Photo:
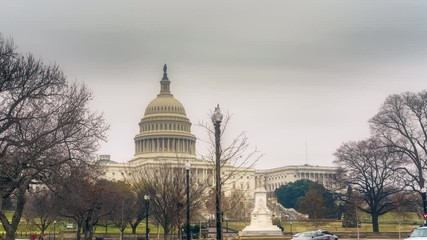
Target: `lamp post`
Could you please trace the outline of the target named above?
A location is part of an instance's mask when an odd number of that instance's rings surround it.
[[[218,240],[222,240],[222,233],[221,210],[221,179],[220,156],[220,126],[223,116],[220,110],[219,106],[218,104],[212,116],[212,121],[214,125],[215,131],[215,150],[216,148],[215,155],[216,159],[215,160],[216,166],[215,164],[216,179],[215,177],[216,183],[216,189],[215,193],[216,201],[216,239]]]
[[[421,195],[423,203],[423,215],[424,221],[423,226],[427,226],[427,211],[426,194],[426,188],[422,188],[421,191]]]
[[[145,205],[146,217],[145,215],[146,219],[146,240],[149,240],[149,234],[148,219],[149,207],[149,203],[150,197],[148,195],[144,195]]]
[[[191,239],[190,228],[190,191],[189,184],[190,186],[189,179],[189,173],[191,165],[190,164],[187,159],[186,165],[185,163],[186,177],[186,199],[187,203],[186,214],[186,240],[190,240]]]
[[[54,240],[56,239],[56,220],[53,221],[54,227]]]

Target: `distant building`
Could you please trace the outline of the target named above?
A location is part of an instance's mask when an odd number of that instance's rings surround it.
[[[187,118],[184,106],[171,94],[170,85],[165,66],[162,80],[160,82],[160,93],[146,107],[144,115],[139,124],[139,131],[134,138],[135,146],[135,156],[126,163],[119,163],[111,160],[109,155],[99,155],[99,162],[105,167],[104,178],[116,181],[121,180],[125,180],[130,177],[139,169],[149,166],[153,166],[163,163],[169,163],[172,165],[180,165],[184,166],[185,161],[189,161],[191,165],[191,173],[196,174],[199,179],[207,180],[212,187],[214,183],[214,170],[211,164],[196,157],[196,138],[191,132],[191,121]],[[281,185],[300,179],[309,179],[324,184],[326,187],[331,186],[331,179],[335,177],[336,168],[332,167],[318,166],[303,165],[299,166],[287,166],[265,170],[248,169],[244,170],[238,170],[236,174],[231,178],[223,188],[226,194],[231,190],[245,190],[252,199],[256,186],[264,184],[268,192],[272,192]],[[223,174],[235,170],[232,166],[228,166],[222,169]]]
[[[332,188],[334,185],[334,179],[336,178],[336,174],[337,168],[328,166],[316,166],[305,164],[307,165],[293,165],[270,169],[262,170],[255,170],[255,181],[261,182],[264,181],[265,183],[265,187],[268,192],[272,192],[281,186],[294,181],[302,179],[307,179],[321,184],[327,188]]]

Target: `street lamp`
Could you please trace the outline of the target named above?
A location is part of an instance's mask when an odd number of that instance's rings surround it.
[[[187,199],[186,218],[186,240],[190,240],[191,239],[190,228],[190,191],[189,184],[190,186],[189,179],[189,173],[191,165],[190,164],[188,160],[187,161],[185,165],[186,175],[186,195]]]
[[[149,234],[148,219],[149,207],[149,203],[150,197],[148,195],[144,195],[145,204],[146,218],[146,240],[149,240]]]
[[[423,215],[424,221],[423,226],[427,226],[427,212],[426,195],[426,188],[422,188],[421,190],[421,194],[423,203]]]
[[[212,116],[212,121],[214,125],[215,131],[215,147],[216,165],[215,169],[216,173],[216,190],[215,194],[216,198],[216,239],[218,240],[222,240],[222,234],[221,211],[221,181],[220,154],[220,126],[223,116],[220,110],[219,106],[218,104]]]
[[[53,223],[54,225],[54,240],[56,239],[56,221],[55,219]]]

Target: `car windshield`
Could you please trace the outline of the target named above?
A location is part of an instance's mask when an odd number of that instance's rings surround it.
[[[417,228],[419,229],[415,229],[412,233],[410,237],[427,237],[427,228]]]
[[[307,237],[312,237],[313,236],[313,232],[303,232],[305,233],[301,233],[298,237],[302,238]]]

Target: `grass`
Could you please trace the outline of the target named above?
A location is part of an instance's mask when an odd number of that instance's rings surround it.
[[[379,221],[380,223],[380,232],[409,232],[414,228],[419,226],[423,223],[421,217],[414,213],[388,213],[380,217]],[[321,228],[323,229],[327,229],[334,232],[357,232],[357,228],[343,228],[340,221],[325,221],[319,222],[317,228],[312,221],[302,221],[294,222],[282,221],[281,225],[284,227],[286,232],[299,232],[312,230]],[[364,213],[360,213],[359,216],[361,226],[359,229],[360,232],[372,232],[372,223],[369,215]],[[36,232],[40,231],[33,225],[27,224],[25,220],[21,220],[21,224],[18,228],[18,235],[20,234],[25,235],[25,233]],[[223,225],[239,231],[243,229],[243,228],[251,223],[248,222],[228,222]],[[61,223],[57,223],[55,231],[58,233],[61,232],[73,232],[76,230],[68,230],[64,228],[64,225],[73,221],[62,221]],[[150,234],[157,235],[159,230],[162,235],[164,230],[151,222],[149,225],[150,230]],[[107,229],[107,234],[118,234],[119,230],[114,225],[110,224]],[[145,234],[145,223],[141,223],[137,229],[137,234]],[[101,226],[96,226],[95,232],[99,234],[104,234],[106,231],[105,227]],[[46,232],[49,233],[53,233],[54,228],[53,223]],[[12,218],[13,212],[9,211],[5,215],[10,219]],[[131,227],[127,227],[124,234],[131,234]],[[2,225],[0,225],[0,234],[4,231]]]
[[[412,229],[421,225],[423,221],[420,216],[415,213],[389,213],[382,215],[379,219],[379,223],[380,232],[410,232]],[[317,228],[312,221],[298,221],[296,222],[282,221],[281,225],[283,226],[286,232],[297,232],[308,231],[316,229],[327,229],[334,232],[357,232],[357,228],[343,228],[341,225],[341,221],[319,221]],[[360,224],[361,226],[359,229],[360,232],[372,232],[372,224],[371,219],[369,214],[363,213],[359,213]],[[249,222],[228,222],[229,227],[238,230],[242,230],[246,226],[250,224]]]
[[[20,223],[17,230],[18,234],[25,235],[25,233],[29,234],[34,232],[39,233],[39,229],[33,224],[29,224],[23,219],[21,219]],[[75,229],[65,229],[65,223],[73,223],[73,221],[62,220],[56,224],[55,228],[55,232],[75,232]],[[158,225],[152,224],[154,223],[149,223],[150,233],[153,234],[157,234],[159,230],[162,235],[164,230],[160,227],[158,230]],[[120,233],[119,229],[112,224],[108,224],[107,231],[109,234],[116,234]],[[103,234],[106,230],[105,226],[95,226],[95,232],[98,233]],[[145,233],[145,222],[140,224],[137,228],[137,233]],[[46,231],[46,233],[54,233],[54,226],[52,223]],[[13,211],[6,211],[6,216],[10,221],[13,215]],[[124,234],[131,234],[132,230],[129,225],[125,230]],[[2,226],[0,222],[0,236],[4,231],[3,224]]]

